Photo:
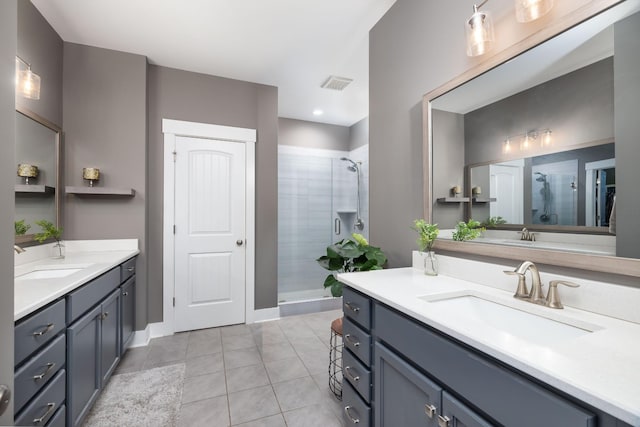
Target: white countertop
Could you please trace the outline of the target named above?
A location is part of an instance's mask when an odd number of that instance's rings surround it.
[[[14,321],[18,320],[95,278],[139,253],[136,240],[136,247],[131,247],[124,249],[96,250],[100,245],[90,247],[78,245],[74,248],[82,250],[72,251],[74,245],[69,245],[65,259],[43,258],[15,266],[14,295]],[[65,277],[41,279],[21,279],[20,276],[36,270],[42,269],[44,267],[48,269],[55,268],[80,268],[81,270]],[[32,248],[27,248],[28,252]]]
[[[425,324],[433,327],[550,385],[634,426],[640,426],[640,325],[635,323],[568,307],[562,310],[557,310],[514,299],[510,292],[442,275],[434,277],[425,276],[421,270],[412,268],[401,268],[366,272],[340,274],[338,278],[343,282],[375,299],[392,307]],[[576,324],[581,323],[598,326],[598,330],[555,344],[546,345],[542,339],[535,343],[479,322],[469,322],[444,307],[418,298],[427,295],[447,294],[452,292],[473,293],[490,296],[494,301],[503,301],[508,305],[555,320],[570,319]]]

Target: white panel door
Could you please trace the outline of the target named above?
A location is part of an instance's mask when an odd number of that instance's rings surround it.
[[[245,144],[179,136],[176,139],[175,191],[175,332],[242,323],[245,319]]]
[[[523,211],[523,205],[524,201],[523,194],[524,187],[523,180],[523,170],[521,166],[501,165],[490,165],[490,198],[496,198],[496,201],[490,203],[490,217],[500,216],[505,219],[509,224],[524,224]]]

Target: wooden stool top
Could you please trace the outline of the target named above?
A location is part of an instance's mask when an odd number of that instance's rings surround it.
[[[342,331],[343,321],[343,317],[336,319],[331,323],[331,330],[335,332],[337,334],[341,336],[342,336]]]

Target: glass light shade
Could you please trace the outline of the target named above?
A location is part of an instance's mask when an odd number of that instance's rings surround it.
[[[488,12],[481,12],[476,10],[472,16],[466,21],[467,55],[471,57],[482,55],[487,52],[492,48],[494,40],[494,32],[491,18]]]
[[[28,70],[23,70],[18,73],[17,85],[16,89],[17,93],[26,98],[30,99],[39,100],[40,98],[40,94],[41,78],[36,73],[32,72],[30,68],[26,69]]]
[[[554,0],[515,0],[516,18],[518,22],[524,23],[533,21],[545,15],[554,7]]]

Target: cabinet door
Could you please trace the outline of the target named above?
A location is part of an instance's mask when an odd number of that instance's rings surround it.
[[[102,308],[98,305],[67,328],[67,426],[80,426],[99,393],[100,387],[100,319]]]
[[[120,360],[120,289],[117,289],[104,300],[101,305],[101,367],[100,371],[101,375],[101,388],[105,385]]]
[[[445,391],[442,392],[442,414],[439,418],[440,424],[441,427],[492,427],[493,425],[485,420],[472,410]]]
[[[121,357],[129,346],[134,336],[135,308],[135,275],[126,281],[121,287],[122,290],[121,297],[122,319],[121,324]]]
[[[374,348],[375,366],[375,425],[380,427],[411,426],[437,427],[438,416],[441,406],[441,388],[388,349],[380,343],[376,343]]]

